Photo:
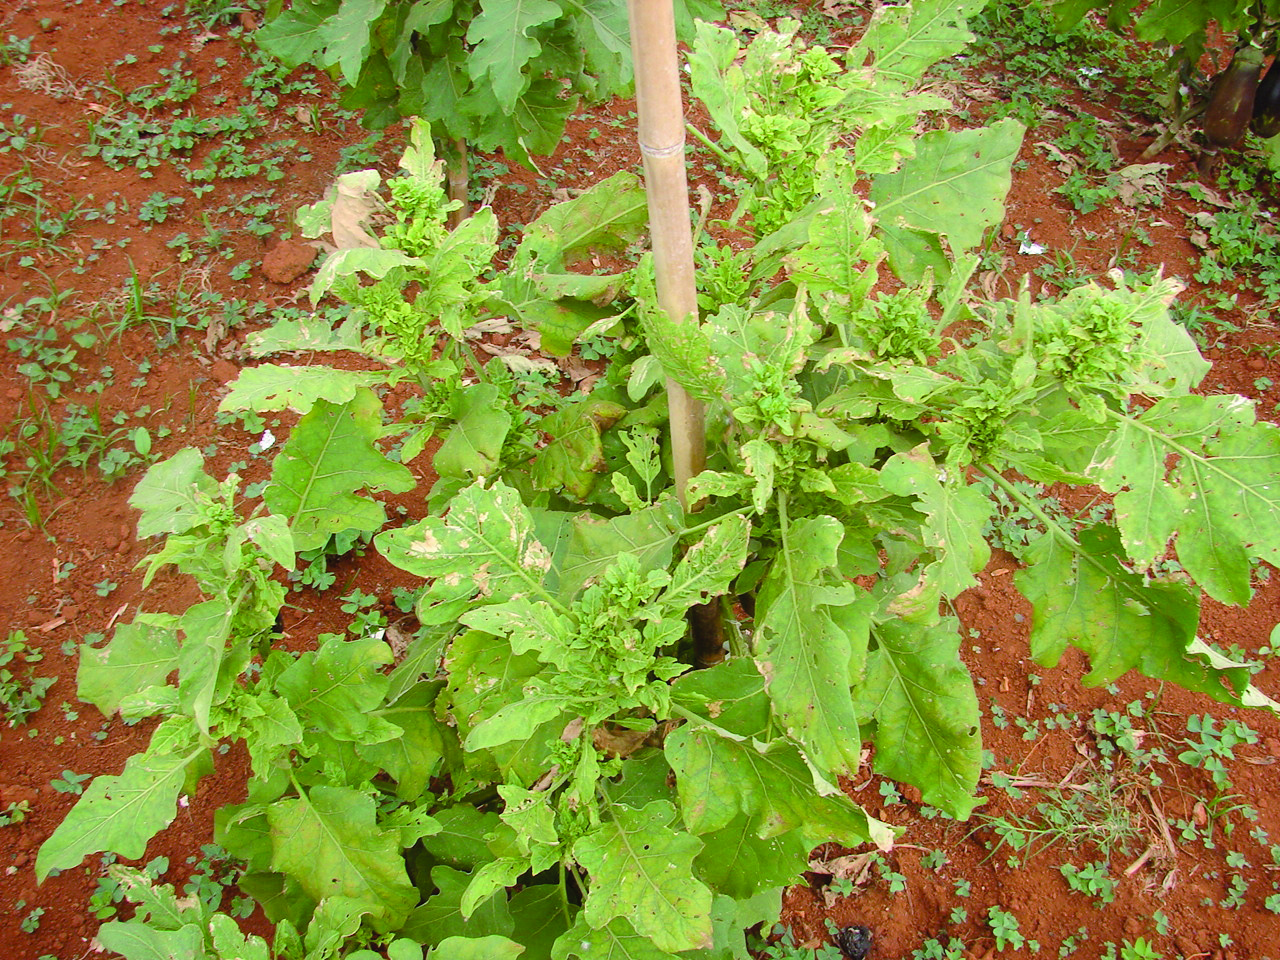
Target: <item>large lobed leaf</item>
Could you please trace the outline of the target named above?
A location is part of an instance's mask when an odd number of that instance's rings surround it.
[[[350,788],[318,785],[297,798],[277,801],[268,807],[273,853],[271,868],[296,878],[308,895],[318,902],[331,897],[348,898],[370,915],[377,929],[394,929],[402,924],[418,901],[418,893],[407,875],[397,832],[381,830],[376,823],[376,805],[373,797]]]
[[[1032,657],[1049,667],[1056,664],[1069,643],[1089,655],[1091,670],[1083,679],[1087,685],[1107,684],[1133,668],[1154,679],[1168,680],[1228,701],[1241,686],[1239,673],[1211,670],[1205,663],[1188,655],[1199,621],[1199,593],[1184,582],[1150,580],[1125,568],[1119,533],[1110,526],[1086,527],[1077,535],[1078,545],[1066,545],[1055,534],[1046,534],[1032,544],[1027,555],[1027,567],[1016,574],[1017,585],[1034,605],[1030,638]]]
[[[597,930],[619,917],[626,917],[638,933],[649,938],[661,950],[670,952],[711,946],[712,938],[710,915],[712,896],[710,890],[693,876],[692,862],[704,844],[695,837],[672,827],[676,812],[669,802],[657,800],[638,810],[619,805],[612,809],[614,819],[578,840],[573,847],[576,858],[590,873],[592,884],[582,913],[589,925]]]
[[[1280,557],[1280,427],[1255,420],[1254,402],[1238,396],[1166,398],[1139,416],[1119,418],[1114,436],[1098,448],[1088,472],[1106,491],[1115,493],[1116,518],[1126,549],[1136,562],[1145,565],[1162,555],[1170,538],[1176,538],[1178,559],[1209,595],[1224,603],[1247,604],[1250,597],[1251,556],[1275,564]]]
[[[357,493],[363,490],[405,492],[416,486],[413,476],[404,465],[389,460],[375,445],[381,434],[381,403],[371,390],[361,387],[351,399],[340,406],[321,399],[307,416],[300,421],[273,464],[272,479],[263,496],[272,512],[290,517],[295,548],[300,551],[323,547],[331,535],[348,530],[373,533],[386,521],[383,505]]]
[[[899,170],[873,178],[870,198],[876,205],[877,226],[883,237],[891,265],[904,283],[920,283],[926,267],[933,266],[935,279],[943,279],[950,271],[950,261],[936,245],[936,236],[945,238],[954,256],[979,246],[988,228],[1001,221],[1011,176],[1011,166],[1018,154],[1025,128],[1008,118],[988,127],[955,131],[945,130],[931,131],[920,138],[915,156],[903,163]]]

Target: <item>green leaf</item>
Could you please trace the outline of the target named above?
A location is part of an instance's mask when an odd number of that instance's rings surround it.
[[[335,15],[339,8],[338,0],[304,0],[288,9],[280,11],[253,34],[254,40],[272,55],[290,67],[296,67],[316,59],[326,44],[320,32],[327,20]]]
[[[929,575],[944,596],[953,597],[976,583],[974,574],[984,568],[990,556],[990,549],[981,532],[993,512],[991,500],[979,490],[963,482],[963,478],[938,467],[929,455],[927,445],[922,445],[909,452],[893,455],[881,470],[880,479],[885,490],[900,496],[917,498],[914,508],[927,516],[922,531],[923,544],[936,558],[928,568]]]
[[[469,937],[455,936],[444,939],[431,950],[429,956],[430,960],[514,960],[527,949],[522,945],[502,936],[491,935],[483,937]]]
[[[601,435],[627,412],[619,403],[587,396],[580,400],[568,402],[560,409],[543,419],[538,428],[552,438],[535,459],[533,469],[534,482],[539,489],[558,492],[562,488],[578,500],[585,499],[590,493],[598,477],[607,468]]]
[[[242,524],[241,528],[247,537],[260,548],[272,560],[286,570],[293,570],[295,565],[295,555],[292,535],[290,531],[288,518],[273,514],[254,517]]]
[[[551,951],[552,960],[567,960],[571,957],[577,957],[581,960],[677,960],[673,954],[659,948],[650,937],[638,934],[625,917],[617,917],[595,930],[586,920],[585,914],[579,912],[574,925],[557,939]]]
[[[361,757],[375,764],[397,781],[396,796],[404,800],[415,800],[422,796],[445,751],[444,739],[434,716],[434,702],[439,683],[421,682],[394,702],[379,711],[380,719],[402,730],[399,736],[376,743],[358,742],[357,750]]]
[[[152,686],[161,684],[178,665],[178,645],[175,617],[159,614],[139,614],[134,622],[118,626],[109,645],[97,649],[82,643],[77,674],[77,695],[80,700],[93,704],[103,714],[109,716],[117,710],[125,697]]]
[[[140,539],[164,533],[183,534],[207,521],[207,504],[218,494],[217,484],[204,472],[202,455],[195,448],[184,448],[169,458],[150,467],[129,497],[130,506],[143,511],[136,528]]]
[[[891,265],[904,283],[917,284],[923,279],[923,271],[909,257],[913,231],[926,231],[945,237],[954,256],[980,245],[987,229],[1002,220],[1006,195],[1011,181],[1011,166],[1020,149],[1024,128],[1014,120],[1006,119],[988,127],[955,131],[945,130],[927,132],[919,140],[916,155],[895,172],[874,177],[869,198],[874,202],[877,225],[885,240]]]
[[[978,703],[969,673],[958,654],[960,639],[955,621],[949,618],[931,626],[892,618],[874,627],[876,647],[868,653],[865,679],[856,693],[876,722],[874,767],[879,774],[919,787],[925,801],[959,819],[966,819],[979,801],[973,796],[981,770],[981,746]]]
[[[292,710],[334,738],[364,744],[376,743],[393,739],[401,734],[400,728],[372,712],[381,706],[390,679],[380,670],[394,659],[386,642],[369,638],[348,641],[334,636],[322,644],[317,651],[305,651],[281,675],[276,684],[278,690],[287,699]]]
[[[1038,663],[1054,666],[1070,643],[1089,655],[1091,669],[1082,682],[1091,686],[1107,684],[1133,668],[1152,678],[1169,680],[1224,700],[1234,699],[1219,678],[1232,676],[1231,672],[1211,670],[1199,660],[1187,656],[1188,647],[1194,642],[1199,620],[1199,594],[1187,584],[1173,581],[1150,580],[1123,567],[1118,533],[1109,526],[1094,526],[1078,533],[1079,550],[1070,548],[1050,533],[1032,543],[1027,554],[1027,567],[1015,575],[1017,585],[1032,603],[1031,653]]]
[[[744,515],[733,515],[712,526],[705,536],[690,548],[673,571],[671,581],[660,597],[659,604],[669,614],[680,615],[694,605],[706,602],[727,592],[729,585],[745,564],[751,528],[751,521]]]
[[[560,272],[573,261],[598,252],[620,252],[642,235],[648,224],[648,210],[644,191],[636,174],[621,171],[593,185],[578,197],[553,205],[527,227],[515,258],[517,263],[526,258],[535,261],[539,268],[548,272]]]
[[[361,387],[349,402],[338,406],[322,399],[298,424],[273,464],[272,479],[263,496],[271,512],[291,517],[295,549],[302,551],[323,547],[332,534],[350,530],[372,532],[384,525],[385,513],[382,504],[357,494],[360,490],[402,492],[413,489],[415,481],[407,467],[386,458],[375,445],[381,434],[381,404],[372,391]]]
[[[499,400],[497,387],[489,382],[462,387],[451,399],[451,413],[456,422],[435,454],[432,463],[439,476],[469,480],[492,475],[498,467],[501,451],[512,422],[511,415]]]
[[[851,63],[864,64],[869,53],[877,82],[905,89],[915,86],[932,64],[960,52],[973,38],[965,26],[965,19],[981,11],[989,0],[914,0],[909,5],[877,7],[863,37],[850,53]]]
[[[716,127],[731,148],[738,153],[746,170],[760,181],[768,174],[768,160],[742,133],[739,120],[751,114],[752,108],[742,67],[737,64],[741,49],[734,31],[708,22],[698,22],[696,26],[696,39],[688,56],[693,95],[705,105]]]
[[[870,236],[872,220],[865,204],[854,189],[855,177],[850,168],[838,166],[824,174],[819,184],[820,205],[811,219],[807,242],[787,260],[792,276],[796,282],[805,284],[810,293],[820,295],[815,301],[830,322],[848,322],[859,310],[878,278],[876,265],[884,256],[882,243]]]
[[[184,636],[179,655],[179,702],[183,711],[193,718],[202,733],[209,734],[210,708],[225,697],[232,680],[222,669],[233,620],[239,610],[223,596],[189,607],[177,623]]]
[[[511,114],[518,96],[527,85],[526,66],[541,53],[541,44],[529,35],[531,29],[561,17],[561,6],[549,0],[482,0],[479,13],[473,17],[467,29],[466,40],[473,47],[466,67],[474,81],[487,76],[499,105],[504,113]]]
[[[340,279],[360,274],[380,280],[396,268],[408,268],[416,272],[424,271],[426,265],[422,260],[411,256],[398,249],[369,247],[340,248],[327,257],[317,271],[310,288],[309,295],[313,308]]]
[[[574,517],[564,557],[553,566],[552,576],[558,569],[560,576],[557,592],[563,598],[571,597],[590,579],[599,575],[616,561],[620,553],[631,553],[639,559],[642,569],[665,569],[669,566],[675,546],[683,531],[683,511],[675,500],[663,500],[648,508],[605,520],[591,513]]]
[[[531,591],[535,597],[546,595],[540,583],[551,566],[551,554],[534,536],[532,518],[517,492],[498,481],[488,490],[478,483],[463,489],[452,501],[446,518],[429,517],[412,526],[387,531],[375,538],[378,547],[393,564],[419,577],[441,578],[453,575],[464,588],[498,602],[509,598],[518,591]]]
[[[726,827],[701,835],[706,846],[695,861],[696,874],[717,893],[742,900],[765,891],[774,890],[802,882],[812,844],[801,831],[797,830],[762,838],[752,826],[752,819],[739,814]],[[837,840],[843,844],[851,841]],[[841,835],[851,837],[857,834]]]
[[[553,945],[569,926],[561,906],[558,884],[531,884],[514,894],[509,900],[509,909],[520,938],[527,951],[521,960],[552,960]]]
[[[338,12],[326,19],[318,28],[318,38],[325,46],[327,53],[323,62],[324,66],[337,66],[347,84],[353,86],[357,84],[361,70],[370,53],[372,28],[387,5],[388,0],[342,0]]]
[[[386,382],[388,377],[372,371],[352,371],[320,366],[296,366],[272,364],[262,364],[243,369],[219,405],[219,411],[247,411],[264,412],[291,409],[305,415],[321,400],[334,404],[347,404],[361,391]]]
[[[464,918],[460,908],[461,900],[470,882],[470,875],[447,866],[434,866],[430,872],[430,880],[438,890],[412,913],[400,933],[424,944],[435,946],[452,937],[463,938],[507,937],[514,932],[514,925],[505,897],[493,896],[480,905],[469,917]]]
[[[618,806],[612,810],[615,819],[575,842],[574,855],[590,873],[592,884],[581,916],[596,930],[618,917],[625,917],[635,926],[636,932],[649,938],[661,950],[674,951],[711,946],[711,891],[692,875],[692,862],[703,845],[697,838],[670,827],[676,813],[670,803],[655,800],[640,811]]]
[[[807,756],[825,773],[853,775],[860,763],[861,740],[850,688],[853,679],[849,668],[858,648],[865,649],[869,622],[862,604],[847,612],[836,610],[857,600],[856,590],[837,573],[837,552],[845,529],[833,517],[813,517],[796,521],[784,532],[781,546],[762,583],[757,604],[758,630],[754,652],[758,669],[765,678],[773,706],[788,735],[801,744]]]
[[[1280,559],[1280,430],[1274,424],[1255,422],[1254,403],[1241,396],[1167,398],[1137,417],[1120,417],[1113,438],[1099,447],[1088,472],[1107,492],[1114,492],[1117,521],[1127,551],[1143,566],[1162,554],[1168,540],[1176,536],[1178,560],[1211,597],[1226,603],[1247,604],[1250,596],[1251,556],[1276,564]]]
[[[136,921],[127,922],[111,921],[101,925],[95,935],[103,950],[120,955],[127,960],[188,960],[205,955],[204,941],[201,925],[187,924],[175,930],[164,930]]]
[[[278,800],[268,807],[273,853],[271,868],[296,878],[305,892],[317,902],[336,896],[350,899],[373,918],[376,929],[396,929],[419,901],[417,891],[407,876],[396,832],[381,830],[376,823],[376,805],[373,797],[345,787],[317,785],[296,799]]]
[[[36,878],[42,882],[52,869],[64,870],[77,865],[90,853],[110,851],[129,859],[141,858],[151,837],[171,823],[177,812],[177,800],[185,782],[187,766],[206,749],[197,745],[194,726],[188,719],[176,718],[158,725],[146,751],[129,757],[120,776],[96,776],[71,811],[39,849],[36,861]]]
[[[802,859],[811,847],[835,838],[848,845],[871,838],[872,828],[867,816],[837,790],[826,796],[817,790],[812,772],[795,744],[784,739],[764,740],[769,722],[769,705],[761,678],[749,659],[735,659],[684,676],[672,686],[673,700],[708,720],[703,724],[692,721],[671,732],[665,743],[666,758],[675,772],[684,822],[693,833],[708,834],[723,830],[742,817],[753,836],[766,840],[797,832]],[[709,842],[702,859],[714,858],[722,848]],[[787,841],[780,849],[793,849],[796,841]],[[752,885],[750,878],[742,878],[742,885]]]

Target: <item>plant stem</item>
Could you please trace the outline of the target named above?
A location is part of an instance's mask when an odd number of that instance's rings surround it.
[[[1034,516],[1053,535],[1068,548],[1076,552],[1081,551],[1077,540],[1055,520],[1051,517],[1033,500],[1027,497],[1011,483],[989,466],[981,464],[978,468],[982,474],[990,479],[1012,499]]]
[[[559,883],[560,903],[563,915],[567,926],[573,926],[573,921],[570,912],[570,907],[567,892],[567,873],[565,864],[562,859],[559,864]]]
[[[716,143],[708,138],[704,133],[691,123],[686,120],[685,129],[692,134],[706,147],[717,156],[720,161],[728,167],[732,169],[736,165],[732,158]]]

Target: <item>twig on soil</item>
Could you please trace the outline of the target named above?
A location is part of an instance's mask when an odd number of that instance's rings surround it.
[[[1176,860],[1178,851],[1173,839],[1168,823],[1162,811],[1148,790],[1143,790],[1145,795],[1152,810],[1171,859]]]
[[[1123,871],[1125,877],[1130,877],[1141,869],[1151,858],[1155,852],[1157,844],[1155,842],[1151,842],[1139,857]]]

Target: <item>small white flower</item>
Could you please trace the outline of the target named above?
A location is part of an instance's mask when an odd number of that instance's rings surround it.
[[[274,445],[276,438],[269,429],[266,429],[258,443],[259,451],[265,451]]]
[[[1078,69],[1078,73],[1083,77],[1094,77],[1103,73],[1103,69],[1100,67],[1083,67]]]
[[[1045,253],[1048,249],[1043,245],[1027,239],[1023,239],[1020,243],[1019,250],[1019,254],[1039,255]]]
[[[181,795],[178,799],[178,806],[183,808],[187,808],[189,804],[189,798],[185,795]]]

